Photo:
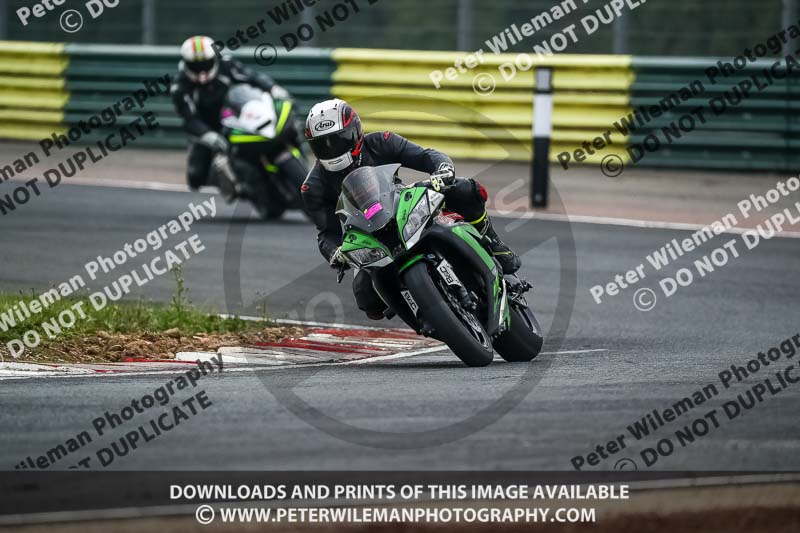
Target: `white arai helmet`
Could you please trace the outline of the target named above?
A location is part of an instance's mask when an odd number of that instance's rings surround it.
[[[334,172],[341,172],[359,163],[363,142],[363,130],[360,118],[355,110],[345,101],[338,99],[333,99],[316,104],[309,113],[306,122],[305,135],[312,151],[325,169]]]

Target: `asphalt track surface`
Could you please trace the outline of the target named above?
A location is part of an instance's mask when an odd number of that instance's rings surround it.
[[[799,239],[774,238],[667,299],[662,296],[653,310],[643,313],[633,306],[631,288],[597,306],[588,290],[645,261],[645,256],[672,239],[686,237],[688,232],[536,220],[514,230],[515,219],[498,220],[510,245],[524,254],[523,275],[535,283],[533,305],[547,333],[555,321],[569,319],[562,343],[553,343],[559,332],[550,332],[544,354],[531,364],[507,364],[500,360],[485,369],[466,369],[449,351],[369,364],[222,373],[204,378],[199,385],[214,405],[168,433],[114,462],[111,468],[134,470],[190,469],[341,470],[570,470],[570,459],[624,433],[626,426],[656,408],[663,409],[718,378],[717,373],[800,332]],[[334,274],[320,263],[313,227],[294,214],[277,223],[259,222],[227,205],[212,219],[194,227],[207,249],[185,265],[185,276],[193,303],[221,311],[254,312],[254,302],[265,298],[270,315],[369,324],[356,310],[347,284],[336,286]],[[89,186],[63,185],[0,219],[0,289],[41,291],[81,271],[86,262],[154,229],[209,195]],[[35,457],[90,426],[91,420],[108,410],[117,410],[164,384],[170,376],[150,375],[0,381],[0,468],[10,469],[27,455]],[[796,470],[800,468],[800,384],[795,384],[731,421],[721,414],[721,426],[660,461],[652,468],[678,470]],[[738,384],[656,433],[663,437],[748,388]],[[166,275],[134,294],[155,301],[169,301],[175,283]],[[657,438],[645,438],[598,465],[610,470],[621,457],[640,461],[638,450],[655,445]],[[576,262],[560,258],[558,242],[567,243],[570,232],[574,236]],[[337,294],[341,307],[307,304],[321,293]],[[555,320],[558,297],[572,304],[570,313]],[[703,254],[693,254],[666,268],[670,274]],[[650,270],[640,286],[656,289],[659,277]],[[86,449],[92,451],[124,435],[120,431]],[[748,385],[772,375],[772,368],[762,370]],[[577,288],[559,286],[575,273]],[[246,306],[235,306],[240,292]],[[774,368],[787,366],[791,361],[780,360]],[[719,245],[733,235],[716,238]],[[242,234],[241,256],[236,242]]]

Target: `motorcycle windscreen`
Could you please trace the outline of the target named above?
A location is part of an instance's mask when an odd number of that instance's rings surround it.
[[[239,130],[250,134],[261,135],[268,138],[274,137],[277,118],[274,102],[269,94],[255,87],[244,84],[237,84],[230,88],[226,95],[221,114],[221,123],[228,128]]]
[[[378,167],[361,167],[348,174],[342,184],[342,194],[345,200],[345,210],[347,217],[347,223],[366,231],[373,232],[383,228],[394,219],[394,194],[396,187],[394,183],[394,177],[400,165],[386,165]]]
[[[242,109],[248,102],[261,99],[263,93],[264,92],[257,88],[247,84],[235,84],[227,92],[225,96],[224,105],[230,108],[236,115],[240,114]]]

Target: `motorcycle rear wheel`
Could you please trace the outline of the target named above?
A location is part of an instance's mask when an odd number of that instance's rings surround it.
[[[512,304],[509,309],[511,318],[511,327],[497,338],[493,345],[498,354],[505,360],[509,362],[528,362],[539,356],[543,343],[541,328],[532,312],[528,308],[523,309]]]

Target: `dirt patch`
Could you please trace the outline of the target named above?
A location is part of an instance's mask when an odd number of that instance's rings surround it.
[[[185,334],[176,328],[161,332],[147,332],[122,334],[99,331],[95,334],[68,339],[40,347],[25,354],[24,362],[45,363],[85,363],[120,362],[130,358],[141,359],[174,359],[178,352],[193,351],[205,351],[212,352],[223,346],[251,345],[260,342],[275,342],[283,339],[303,336],[306,330],[298,327],[263,327],[236,333],[211,333]]]

